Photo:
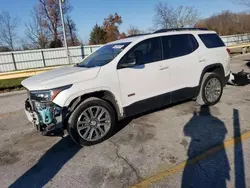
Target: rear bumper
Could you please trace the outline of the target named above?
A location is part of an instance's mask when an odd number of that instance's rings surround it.
[[[35,105],[36,103],[27,99],[25,102],[25,111],[27,118],[34,126],[37,130],[44,133],[45,134],[56,129],[60,129],[64,127],[63,123],[64,117],[65,117],[63,111],[64,112],[63,108],[62,108],[58,106],[53,103],[51,103],[51,106],[50,106],[45,109],[37,110],[37,108]]]

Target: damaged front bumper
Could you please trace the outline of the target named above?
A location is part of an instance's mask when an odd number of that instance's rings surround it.
[[[46,134],[56,129],[61,129],[64,127],[63,122],[64,118],[65,120],[65,115],[64,110],[63,108],[57,105],[52,102],[40,102],[32,100],[30,97],[25,101],[25,112],[28,119],[33,124],[36,129],[44,134]]]

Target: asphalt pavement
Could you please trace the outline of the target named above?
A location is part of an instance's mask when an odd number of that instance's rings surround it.
[[[132,187],[168,187],[173,188],[182,187],[189,188],[232,187],[242,188],[250,186],[250,85],[241,87],[235,86],[226,86],[220,103],[210,108],[202,108],[193,101],[189,101],[144,115],[134,119],[129,119],[119,123],[117,131],[111,138],[100,144],[93,146],[80,148],[73,143],[68,136],[62,137],[54,136],[46,137],[35,131],[33,126],[28,121],[23,110],[25,100],[27,96],[25,91],[1,94],[0,98],[0,187],[22,187],[26,188],[33,187],[64,187],[109,188]],[[236,72],[244,69],[250,72],[245,63],[250,62],[250,55],[233,57],[231,67],[232,71]]]

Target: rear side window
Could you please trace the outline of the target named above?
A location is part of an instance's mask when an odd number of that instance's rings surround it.
[[[182,56],[187,55],[191,53],[197,49],[199,45],[198,44],[198,43],[192,34],[183,34],[181,35],[176,35],[164,36],[162,39],[163,43],[164,59],[169,59]]]
[[[216,48],[225,46],[224,42],[221,39],[217,34],[199,34],[200,39],[201,39],[207,48]]]

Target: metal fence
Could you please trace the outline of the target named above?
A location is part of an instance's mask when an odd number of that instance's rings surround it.
[[[61,65],[68,64],[66,53],[64,48],[53,48],[55,49],[50,49],[32,50],[22,51],[8,52],[0,53],[0,72],[6,72],[18,70],[24,70],[28,69],[45,67]],[[69,47],[69,52],[71,63],[74,64],[82,60],[82,59],[90,54],[99,48],[102,45],[91,45],[89,46],[85,46]]]
[[[46,67],[60,65],[68,64],[66,53],[64,48],[56,48],[54,49],[46,49],[36,50],[20,51],[0,53],[0,72],[6,72],[18,70],[22,70],[36,68]],[[72,65],[73,64],[78,62],[82,59],[87,56],[94,51],[98,49],[102,45],[88,45],[90,46],[85,46],[69,47],[69,52]],[[250,42],[250,34],[241,34],[239,35],[221,36],[222,39],[227,46],[244,43]]]
[[[245,33],[247,34],[230,35],[226,36],[221,36],[222,39],[224,43],[228,46],[239,44],[246,43],[250,42],[250,33]]]

